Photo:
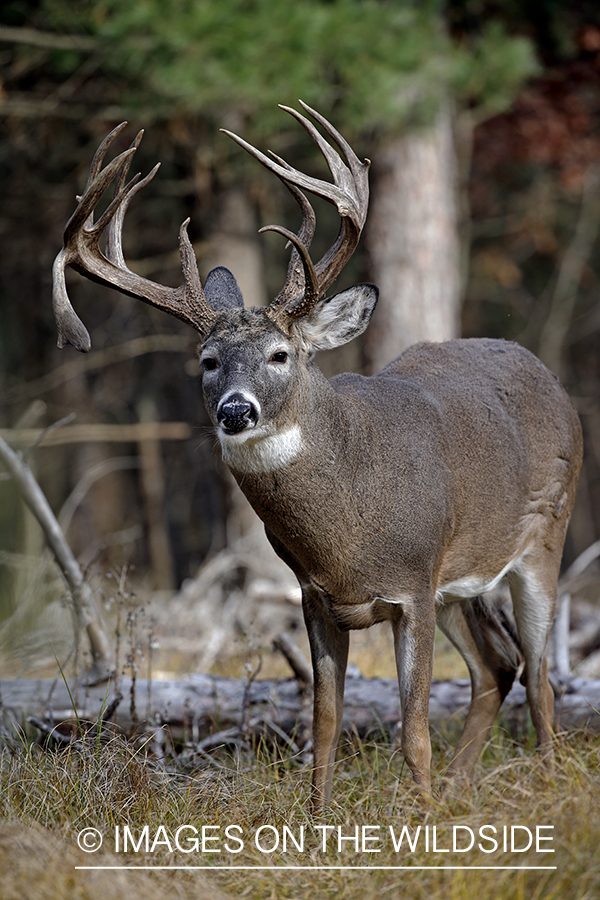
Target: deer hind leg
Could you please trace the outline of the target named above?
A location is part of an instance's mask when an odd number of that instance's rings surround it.
[[[412,773],[416,787],[423,794],[429,796],[431,792],[431,747],[428,716],[432,676],[435,633],[435,614],[433,598],[427,597],[421,606],[417,601],[398,609],[392,620],[402,713],[401,748],[407,764]]]
[[[312,784],[313,788],[312,805],[317,812],[330,801],[336,749],[342,725],[344,688],[349,644],[349,634],[340,630],[330,618],[319,594],[314,588],[303,585],[303,611],[309,639],[314,677],[313,738],[314,763]]]
[[[448,775],[455,778],[468,778],[478,758],[504,699],[510,690],[521,661],[519,648],[508,624],[494,607],[481,596],[471,600],[451,602],[438,608],[437,619],[440,628],[462,655],[470,672],[472,691],[471,703],[462,733],[448,770]]]
[[[525,668],[522,679],[525,685],[530,712],[537,736],[538,747],[543,760],[551,768],[554,760],[553,737],[554,711],[554,695],[548,679],[546,649],[556,606],[558,565],[553,557],[543,551],[538,557],[531,557],[522,561],[508,576],[516,622],[525,663]]]

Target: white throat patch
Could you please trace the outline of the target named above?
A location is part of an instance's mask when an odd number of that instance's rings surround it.
[[[239,472],[258,474],[271,471],[285,467],[299,455],[303,447],[301,430],[299,425],[295,425],[281,433],[259,437],[253,437],[252,431],[246,431],[236,435],[227,435],[223,433],[219,433],[223,459],[229,466]]]

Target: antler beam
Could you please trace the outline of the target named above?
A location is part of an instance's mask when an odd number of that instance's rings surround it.
[[[301,123],[325,157],[333,178],[333,184],[305,175],[274,154],[269,157],[235,134],[224,130],[227,134],[268,169],[276,174],[291,192],[299,204],[304,220],[297,235],[278,225],[264,227],[261,231],[272,230],[284,235],[294,246],[285,285],[268,309],[269,316],[280,325],[287,328],[295,318],[308,315],[338,275],[356,248],[367,214],[369,192],[368,183],[369,159],[361,162],[343,136],[321,115],[300,100],[302,108],[320,124],[342,153],[335,150],[307,118],[292,108],[280,106]],[[309,250],[315,227],[315,216],[311,205],[301,189],[305,189],[333,204],[342,218],[337,239],[316,265],[311,262]]]
[[[180,287],[172,288],[158,284],[134,273],[126,266],[122,249],[122,227],[126,211],[133,196],[153,178],[159,168],[158,164],[142,181],[139,174],[125,183],[132,160],[144,132],[139,132],[129,149],[120,154],[102,169],[102,164],[107,151],[125,126],[125,122],[113,129],[103,141],[94,156],[83,195],[79,198],[77,208],[67,223],[64,234],[64,244],[53,265],[53,307],[59,333],[58,347],[70,343],[78,350],[89,351],[91,343],[87,330],[73,309],[66,290],[65,269],[67,265],[94,281],[116,289],[169,313],[202,332],[207,331],[216,315],[206,299],[202,288],[196,260],[187,232],[188,219],[180,226],[179,245],[184,281]],[[100,198],[114,179],[115,185],[113,200],[98,221],[94,224],[93,211]],[[105,253],[100,250],[100,239],[105,234]]]
[[[158,165],[141,180],[139,174],[126,181],[133,158],[143,135],[141,130],[128,149],[117,156],[103,168],[105,154],[126,125],[122,122],[103,140],[94,156],[84,191],[65,229],[63,246],[53,265],[53,307],[58,329],[58,345],[71,344],[81,351],[89,351],[91,343],[87,330],[71,305],[66,288],[65,269],[68,265],[92,280],[144,301],[182,320],[201,333],[208,332],[217,315],[203,290],[193,249],[187,233],[188,220],[182,224],[179,235],[179,245],[184,281],[177,289],[160,285],[133,272],[126,265],[122,249],[122,228],[129,202],[156,174]],[[285,236],[293,245],[285,285],[265,312],[281,329],[288,330],[295,319],[309,314],[338,275],[357,245],[367,213],[369,160],[361,162],[341,134],[320,114],[301,101],[302,107],[322,128],[338,149],[334,148],[309,119],[292,108],[281,107],[300,122],[324,155],[333,178],[332,183],[305,175],[274,154],[267,156],[231,132],[225,132],[283,181],[299,204],[302,214],[302,224],[297,234],[277,224],[260,230],[273,230]],[[315,214],[303,190],[309,191],[333,204],[342,218],[336,240],[316,265],[312,262],[309,251],[315,229]],[[94,223],[94,209],[111,182],[115,182],[113,198],[105,212]],[[104,237],[104,252],[99,248]]]

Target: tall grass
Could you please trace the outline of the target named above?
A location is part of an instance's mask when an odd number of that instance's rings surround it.
[[[0,898],[19,898],[103,900],[127,896],[189,898],[208,897],[295,898],[443,898],[447,900],[552,900],[591,900],[600,896],[600,780],[598,776],[600,737],[575,733],[557,742],[557,763],[553,774],[546,773],[532,751],[515,746],[501,729],[494,731],[471,787],[444,792],[425,809],[412,793],[410,779],[399,753],[386,744],[346,741],[339,750],[332,806],[323,818],[313,818],[308,811],[307,769],[277,747],[261,744],[251,757],[236,759],[222,755],[217,766],[186,774],[167,771],[145,756],[147,748],[116,735],[100,742],[95,738],[64,750],[46,750],[25,740],[11,741],[1,753],[0,771]],[[86,854],[77,845],[77,835],[85,828],[96,828],[103,837],[102,850]],[[536,826],[544,826],[540,846],[554,853],[518,852]],[[443,739],[433,754],[438,790],[448,757]],[[476,846],[493,847],[478,831],[485,826],[495,826],[499,849],[489,854]],[[414,852],[405,841],[396,853],[389,829],[391,825],[397,840],[404,825],[415,844]],[[115,853],[116,834],[122,850],[126,825],[140,849]],[[152,866],[155,870],[81,870],[77,866]],[[205,826],[205,847],[189,852],[191,837],[200,837]],[[470,838],[469,828],[477,838],[473,850],[461,852]],[[514,850],[510,845],[510,826],[518,826]],[[456,853],[452,850],[453,828],[458,838]],[[506,852],[503,846],[504,825],[508,828]],[[294,845],[304,835],[302,851]],[[186,867],[169,871],[156,866]]]

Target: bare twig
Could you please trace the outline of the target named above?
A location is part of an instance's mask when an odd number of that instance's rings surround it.
[[[148,544],[155,587],[161,590],[174,590],[176,586],[175,567],[167,525],[165,519],[165,500],[166,496],[165,469],[160,439],[157,434],[154,440],[148,439],[140,442],[138,454],[148,533]],[[159,415],[155,401],[149,394],[139,400],[137,408],[140,425],[149,425],[157,422]]]
[[[251,723],[254,726],[260,726],[279,738],[291,749],[294,754],[300,754],[300,749],[291,736],[275,723],[269,719],[265,719],[264,721],[256,720]]]
[[[123,697],[121,693],[117,692],[110,703],[106,707],[101,717],[97,721],[95,727],[96,731],[101,733],[104,724],[112,719]]]
[[[27,397],[34,397],[53,389],[84,372],[99,370],[128,359],[154,352],[190,352],[191,343],[189,338],[178,335],[158,334],[137,338],[69,360],[47,374],[35,380],[7,389],[3,400],[21,400]]]
[[[81,739],[70,735],[64,735],[58,730],[58,726],[45,722],[41,719],[35,716],[29,716],[26,720],[28,724],[32,725],[48,738],[52,740],[63,748],[67,748],[75,750],[85,756],[89,755],[87,749]]]
[[[543,362],[560,377],[562,365],[562,355],[567,333],[570,326],[580,281],[594,244],[600,222],[600,203],[598,199],[600,184],[600,165],[595,165],[590,168],[584,184],[580,214],[575,233],[561,263],[551,300],[550,309],[540,336],[539,355]]]
[[[570,611],[570,603],[571,597],[569,593],[565,593],[560,597],[553,625],[554,670],[559,680],[568,679],[570,672],[569,645]]]
[[[234,744],[235,745],[239,744],[240,740],[240,733],[238,727],[233,727],[210,735],[199,741],[194,745],[194,749],[200,751],[207,751],[216,747]]]
[[[44,442],[40,445],[45,447],[84,442],[131,443],[161,440],[185,440],[191,437],[193,433],[191,428],[186,422],[147,422],[118,425],[98,423],[74,425],[67,425],[56,431],[24,428],[8,429],[0,429],[0,437],[16,445],[40,444],[42,437]]]
[[[93,668],[88,675],[90,682],[104,680],[112,671],[112,656],[109,642],[99,615],[91,588],[84,578],[81,570],[67,542],[55,516],[44,494],[30,469],[18,454],[0,436],[0,458],[12,475],[22,497],[31,510],[43,529],[48,545],[53,553],[71,593],[73,605],[79,623],[86,629],[90,642],[93,664]]]
[[[50,433],[64,427],[72,422],[76,418],[76,414],[73,412],[42,430],[34,441],[27,447],[23,453],[23,459],[26,463],[31,454]]]
[[[598,540],[581,553],[566,571],[560,579],[560,585],[568,585],[572,579],[577,577],[594,561],[600,556],[600,540]]]
[[[250,734],[250,706],[252,685],[259,673],[262,667],[262,655],[259,654],[257,665],[253,671],[249,662],[245,665],[248,672],[248,677],[245,686],[240,715],[240,724],[239,731],[245,745],[249,742]]]
[[[87,35],[74,34],[70,35],[41,31],[33,28],[0,26],[0,41],[5,42],[26,44],[43,48],[69,50],[94,51],[98,46],[98,40]]]
[[[230,772],[231,768],[227,766],[220,763],[216,760],[208,753],[202,749],[198,748],[195,748],[194,754],[202,759],[211,766],[225,772]]]
[[[310,687],[313,683],[313,676],[311,667],[298,647],[287,632],[280,632],[273,640],[273,647],[282,653],[290,665],[298,681],[303,685]]]
[[[99,463],[86,471],[64,502],[58,516],[58,520],[64,532],[67,533],[75,511],[93,484],[102,477],[115,471],[138,468],[139,462],[138,458],[124,457],[113,457]]]

